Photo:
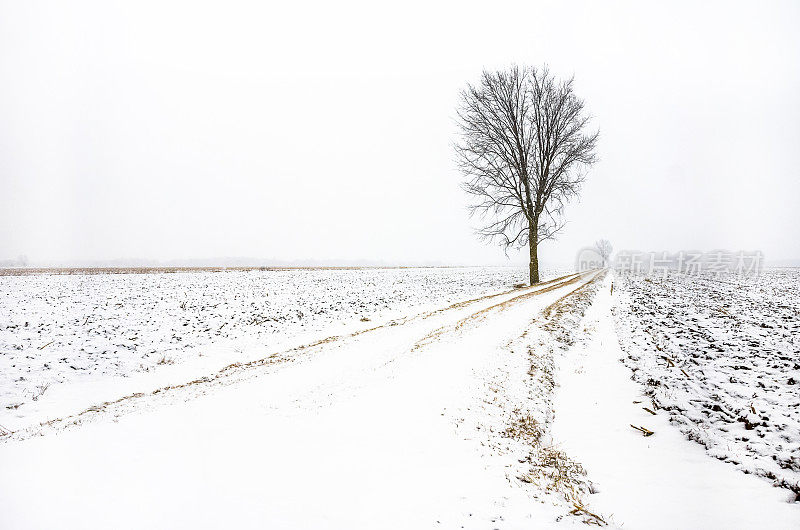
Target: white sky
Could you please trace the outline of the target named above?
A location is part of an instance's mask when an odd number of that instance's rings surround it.
[[[332,2],[45,2],[0,0],[0,259],[25,254],[34,262],[125,258],[178,259],[239,256],[286,260],[380,260],[391,263],[508,263],[502,251],[474,238],[453,161],[454,111],[459,90],[485,67],[548,63],[556,73],[576,76],[577,88],[601,128],[600,161],[590,174],[580,201],[566,211],[570,224],[558,242],[541,248],[544,261],[570,263],[578,248],[606,236],[619,250],[760,249],[771,259],[800,258],[800,169],[800,2],[628,2],[399,2],[393,6]],[[524,262],[524,253],[512,256],[512,263]]]

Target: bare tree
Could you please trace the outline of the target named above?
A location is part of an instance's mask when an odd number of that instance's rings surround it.
[[[504,248],[530,246],[530,283],[539,283],[538,244],[552,238],[564,227],[563,214],[565,204],[578,193],[586,171],[596,160],[594,150],[600,133],[587,131],[589,117],[584,111],[584,102],[573,94],[573,78],[560,82],[545,68],[514,66],[507,70],[494,72],[484,71],[477,86],[470,84],[462,91],[460,104],[457,112],[461,138],[455,147],[459,167],[465,178],[462,188],[474,198],[470,206],[472,216],[477,214],[486,224],[477,233],[484,238],[499,241]]]
[[[603,266],[606,266],[613,250],[613,247],[609,240],[603,239],[599,239],[595,244],[595,248],[598,253],[601,257],[603,261]]]

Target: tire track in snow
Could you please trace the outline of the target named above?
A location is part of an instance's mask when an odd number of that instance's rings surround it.
[[[418,350],[450,331],[457,331],[467,323],[485,319],[490,313],[507,308],[535,296],[576,283],[585,278],[590,272],[569,274],[525,288],[509,290],[455,303],[446,307],[399,319],[395,319],[381,325],[347,334],[329,336],[316,341],[271,354],[255,360],[230,364],[211,374],[179,384],[163,386],[147,392],[136,392],[113,400],[101,402],[74,414],[51,419],[32,426],[13,431],[8,431],[0,436],[0,442],[25,439],[51,431],[78,426],[85,421],[90,421],[113,412],[117,416],[130,412],[126,407],[132,409],[149,398],[161,398],[179,391],[190,389],[196,392],[194,396],[205,394],[214,385],[231,385],[262,375],[261,370],[297,360],[319,350],[329,344],[340,343],[367,334],[440,316],[445,316],[456,311],[503,297],[510,297],[500,302],[477,310],[459,319],[456,323],[442,326],[416,342],[411,351]]]
[[[454,324],[443,326],[425,336],[421,339],[413,346],[412,351],[419,349],[450,333],[458,331],[469,323],[485,319],[490,313],[504,310],[515,304],[522,302],[534,296],[540,295],[566,286],[577,282],[596,272],[591,270],[590,272],[577,274],[568,279],[560,282],[516,297],[480,310],[461,319]],[[564,296],[567,297],[575,291],[572,291]],[[537,284],[541,286],[547,285],[546,284]]]

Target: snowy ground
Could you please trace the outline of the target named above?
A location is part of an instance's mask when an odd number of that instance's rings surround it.
[[[784,489],[772,487],[762,478],[745,474],[733,466],[710,457],[702,447],[689,441],[670,421],[670,412],[658,409],[654,415],[648,388],[631,380],[631,370],[620,362],[625,356],[619,345],[610,308],[619,296],[616,280],[613,298],[610,292],[610,281],[606,283],[581,324],[584,340],[559,357],[556,379],[559,385],[555,402],[554,438],[565,452],[582,463],[593,485],[592,507],[607,518],[613,525],[625,528],[669,529],[678,528],[798,528],[800,524],[800,503],[789,503],[795,495]],[[642,427],[655,433],[646,437],[631,426]]]
[[[618,306],[615,311],[618,332],[625,353],[625,364],[634,370],[634,379],[645,387],[650,408],[668,413],[672,422],[687,436],[705,446],[710,455],[735,465],[745,472],[760,475],[800,496],[800,269],[768,269],[758,277],[750,277],[673,274],[665,278],[626,275],[619,278],[615,285]]]
[[[628,296],[606,272],[569,275],[535,287],[509,291],[501,284],[490,294],[399,317],[332,336],[322,333],[303,346],[265,352],[162,388],[143,387],[120,398],[97,397],[90,407],[74,407],[42,424],[28,422],[0,440],[0,528],[544,528],[594,524],[625,528],[800,528],[800,503],[788,503],[790,491],[713,458],[670,423],[667,411],[646,412],[648,387],[632,380],[614,329]],[[655,431],[648,438],[629,424]]]
[[[540,310],[589,279],[573,275],[560,282],[473,301],[352,336],[347,336],[230,369],[190,385],[136,395],[122,401],[103,404],[85,413],[13,434],[0,451],[4,480],[0,486],[0,527],[220,527],[387,527],[408,528],[437,526],[520,527],[533,520],[553,521],[569,512],[550,503],[532,502],[531,492],[521,487],[509,487],[508,457],[489,451],[481,458],[480,431],[460,426],[464,421],[485,421],[481,406],[490,394],[473,391],[484,386],[479,374],[492,373],[499,363],[515,363],[514,377],[522,382],[520,400],[525,402],[527,353],[508,360],[501,346],[525,333]],[[34,508],[44,501],[49,507],[45,512]],[[510,444],[524,445],[524,440],[507,439]]]
[[[13,430],[94,402],[98,395],[108,399],[202,375],[234,362],[245,361],[330,335],[347,333],[486,294],[508,290],[526,278],[526,269],[510,268],[450,268],[193,272],[189,273],[0,276],[0,425]]]

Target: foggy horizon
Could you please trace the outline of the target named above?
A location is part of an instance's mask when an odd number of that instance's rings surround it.
[[[181,263],[228,258],[277,262],[508,265],[525,264],[527,250],[508,252],[477,239],[452,154],[458,93],[484,70],[518,64],[547,65],[561,78],[575,75],[575,87],[600,131],[599,162],[589,171],[579,199],[566,206],[567,226],[558,239],[540,246],[542,264],[570,264],[579,249],[607,237],[616,249],[663,250],[702,249],[761,250],[768,263],[799,263],[800,183],[794,152],[800,143],[800,38],[795,30],[800,14],[797,3],[670,3],[667,7],[622,3],[525,4],[510,23],[504,15],[511,5],[486,12],[476,4],[410,5],[394,9],[365,5],[260,6],[237,2],[222,12],[209,4],[169,3],[156,11],[147,2],[118,8],[102,2],[3,3],[0,21],[0,113],[0,261],[25,256],[31,265],[125,262]]]

